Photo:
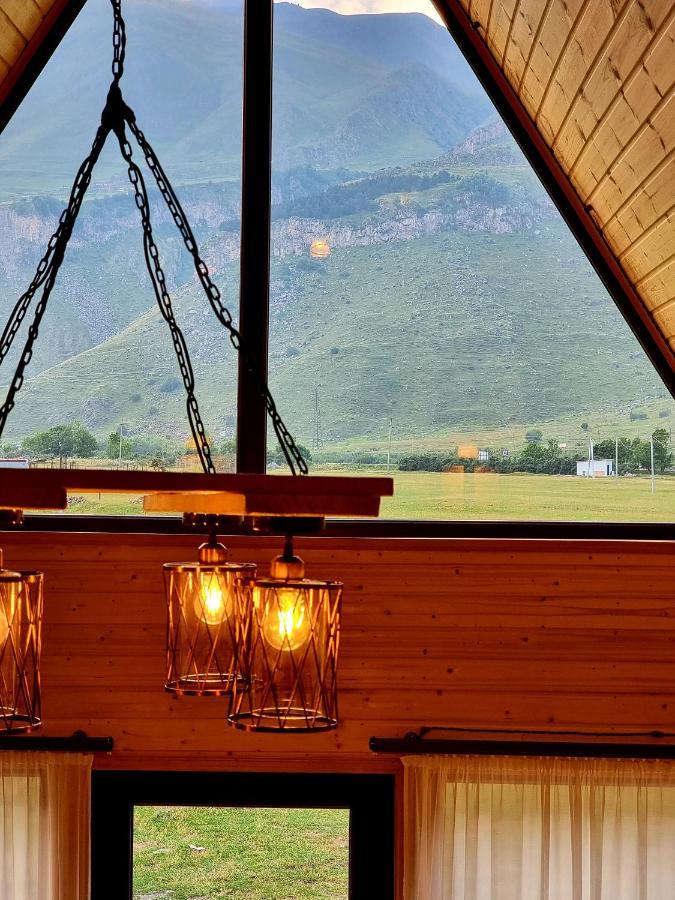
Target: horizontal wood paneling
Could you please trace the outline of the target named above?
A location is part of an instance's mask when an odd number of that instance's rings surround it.
[[[116,752],[96,764],[109,767],[248,768],[393,771],[397,761],[369,754],[369,736],[397,736],[424,725],[451,725],[479,730],[493,728],[611,731],[675,730],[675,545],[669,543],[310,539],[298,542],[311,574],[342,579],[346,585],[340,681],[341,728],[330,734],[303,736],[250,735],[225,726],[225,704],[221,699],[177,698],[163,692],[165,615],[161,563],[194,558],[196,541],[184,536],[8,533],[2,537],[7,566],[43,568],[47,583],[43,667],[45,734],[67,734],[77,728],[116,738]],[[277,549],[277,540],[231,538],[231,557],[265,564]]]

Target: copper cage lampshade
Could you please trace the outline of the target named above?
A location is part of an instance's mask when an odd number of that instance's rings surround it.
[[[253,587],[253,600],[250,610],[250,642],[248,652],[248,681],[235,684],[229,722],[239,728],[262,731],[306,732],[333,729],[338,725],[337,696],[337,668],[339,645],[342,586],[340,582],[305,579],[303,561],[293,555],[291,539],[287,538],[285,554],[272,561],[270,577],[256,578]]]
[[[0,722],[6,731],[26,731],[38,727],[41,723],[40,667],[41,633],[43,610],[43,574],[37,571],[17,572],[0,568]],[[0,550],[0,567],[3,561]]]
[[[227,549],[213,538],[199,547],[197,563],[165,563],[164,570],[168,609],[167,632],[167,671],[166,690],[178,694],[211,695],[230,694],[237,679],[247,680],[246,667],[252,597],[251,583],[256,573],[256,565],[226,562]]]

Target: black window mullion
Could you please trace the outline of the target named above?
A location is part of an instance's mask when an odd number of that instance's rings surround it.
[[[268,373],[268,356],[271,190],[273,0],[245,0],[243,100],[243,140],[239,327],[258,372],[266,381]],[[263,473],[266,467],[266,408],[255,381],[240,354],[238,375],[237,426],[237,472]]]

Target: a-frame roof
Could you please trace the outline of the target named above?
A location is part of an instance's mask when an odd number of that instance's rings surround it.
[[[671,391],[675,390],[675,0],[434,0],[435,4],[546,185]],[[5,124],[86,0],[0,0],[0,128]]]
[[[527,154],[670,389],[675,388],[675,102],[675,0],[433,0],[438,9]]]

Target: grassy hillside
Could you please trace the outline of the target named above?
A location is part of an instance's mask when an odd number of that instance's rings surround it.
[[[639,346],[563,226],[552,223],[529,235],[449,232],[403,241],[334,250],[326,261],[293,256],[274,260],[271,332],[271,385],[289,425],[305,443],[314,431],[314,390],[320,388],[322,438],[328,443],[382,437],[393,417],[398,439],[470,428],[485,431],[575,416],[597,423],[599,410],[629,421],[630,408],[652,401],[666,408],[665,391]],[[79,419],[101,432],[124,420],[142,428],[174,433],[176,423],[184,424],[184,403],[165,325],[154,309],[109,341],[51,369],[28,382],[11,420],[12,433],[21,434],[62,420]],[[212,323],[204,300],[190,287],[177,296],[176,306],[194,354],[201,399],[210,430],[216,435],[230,432],[234,421],[235,359],[221,332]],[[236,309],[234,264],[220,274],[230,303]]]

